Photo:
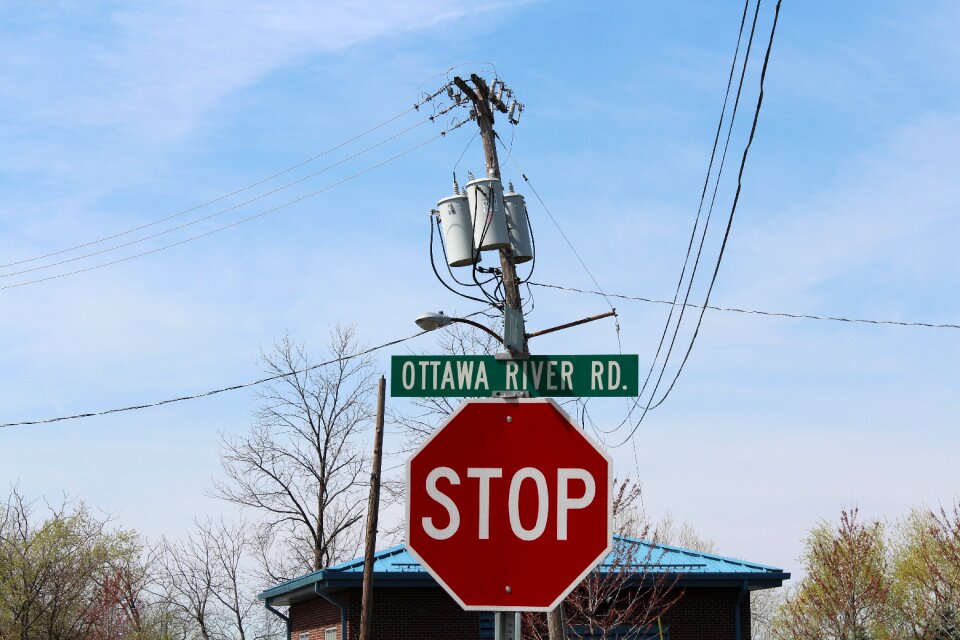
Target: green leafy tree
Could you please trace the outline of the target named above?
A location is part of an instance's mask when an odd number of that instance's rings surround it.
[[[140,550],[138,538],[133,532],[108,529],[108,520],[95,517],[83,503],[72,504],[66,501],[57,506],[47,506],[49,512],[41,519],[37,517],[35,506],[14,489],[0,510],[0,637],[21,640],[58,640],[123,638],[129,636],[134,626],[130,618],[113,598],[116,567],[132,564]]]
[[[858,518],[858,509],[843,510],[837,527],[823,522],[810,532],[802,560],[807,576],[789,593],[774,620],[774,636],[786,640],[883,640],[895,637],[891,631],[889,571],[883,525],[878,521],[863,523]]]
[[[898,540],[894,543],[892,600],[896,616],[896,628],[899,636],[905,640],[960,640],[960,500],[949,510],[915,509],[899,528]]]

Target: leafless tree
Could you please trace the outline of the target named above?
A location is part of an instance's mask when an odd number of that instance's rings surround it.
[[[164,539],[162,543],[162,566],[159,581],[159,596],[188,623],[189,627],[196,630],[196,634],[204,640],[216,639],[216,632],[220,625],[217,615],[214,593],[217,580],[214,574],[214,559],[213,541],[202,535],[189,535],[185,540],[174,542]]]
[[[683,592],[675,586],[678,578],[676,572],[658,568],[665,552],[655,544],[639,544],[640,540],[656,540],[657,534],[646,520],[641,505],[641,490],[639,484],[630,479],[614,480],[612,503],[615,529],[619,535],[634,538],[638,543],[630,543],[623,539],[614,545],[614,551],[572,591],[562,604],[568,637],[609,638],[624,636],[648,630],[656,624],[682,596]],[[539,640],[545,640],[549,634],[546,618],[540,614],[524,614],[524,636]]]
[[[424,439],[435,430],[444,419],[455,411],[465,398],[459,397],[419,397],[410,399],[411,410],[401,411],[390,410],[390,420],[402,430],[406,439],[403,451],[408,452],[417,448]],[[490,355],[502,350],[502,344],[487,333],[463,324],[452,324],[437,333],[437,352],[447,355]]]
[[[268,565],[265,569],[268,578],[278,580],[333,564],[355,553],[362,538],[355,530],[364,517],[366,456],[356,445],[356,439],[373,419],[373,373],[369,358],[353,357],[359,350],[351,327],[336,327],[331,333],[327,359],[334,362],[326,366],[314,366],[303,346],[286,335],[277,341],[270,352],[261,355],[266,374],[279,377],[257,393],[261,404],[249,433],[240,436],[223,438],[222,462],[226,478],[216,483],[214,493],[218,497],[257,511],[264,529],[260,540],[281,544],[283,550],[280,554],[263,553],[264,560],[281,556],[294,560],[290,566]]]
[[[172,608],[178,611],[182,619],[189,621],[186,626],[197,636],[206,640],[246,640],[257,636],[254,612],[257,603],[251,564],[253,560],[250,527],[242,522],[235,524],[207,520],[195,523],[195,530],[180,542],[163,541],[158,583],[160,588],[158,596]]]
[[[778,610],[781,605],[783,596],[781,588],[751,591],[750,596],[750,620],[751,636],[753,640],[772,640],[776,638],[773,626],[773,622]]]
[[[253,610],[257,603],[254,593],[248,562],[250,557],[251,542],[249,536],[249,527],[243,522],[233,525],[226,524],[222,521],[216,524],[209,522],[199,525],[201,536],[212,541],[212,559],[214,566],[214,596],[224,612],[225,624],[234,632],[233,636],[240,640],[247,640]]]

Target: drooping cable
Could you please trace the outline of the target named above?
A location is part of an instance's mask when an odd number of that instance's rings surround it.
[[[660,370],[637,424],[643,420],[649,409],[649,405],[665,374],[683,318],[685,307],[681,306],[677,321],[672,322],[683,281],[688,280],[685,303],[688,301],[703,248],[713,209],[712,200],[702,230],[699,226],[707,191],[711,178],[719,185],[732,131],[735,121],[758,18],[761,0],[757,0],[746,50],[742,65],[734,106],[728,122],[728,132],[718,173],[713,177],[713,167],[731,90],[733,77],[737,64],[746,18],[751,0],[745,0],[734,54],[731,64],[722,107],[708,163],[706,175],[680,275],[677,282],[672,303],[652,360],[636,398],[630,402],[627,414],[621,422],[607,433],[616,432],[633,419],[633,414],[641,402],[659,362]],[[693,246],[699,228],[701,237],[696,257],[688,279],[687,273]],[[661,362],[660,357],[672,324],[673,332],[666,354]],[[717,195],[714,188],[713,199]]]
[[[53,423],[72,420],[88,418],[163,406],[170,404],[209,397],[220,394],[252,387],[303,373],[334,364],[351,360],[416,338],[430,332],[426,331],[421,331],[414,334],[377,345],[346,356],[307,366],[301,369],[258,379],[248,382],[215,389],[199,393],[188,395],[147,403],[44,419],[4,423],[0,424],[0,428],[5,428]],[[481,310],[462,316],[468,318],[482,314]]]
[[[713,167],[731,90],[749,6],[751,0],[745,0],[733,58],[731,63],[722,106],[709,159],[705,178],[693,226],[688,243],[681,271],[674,291],[674,303],[676,303],[686,275],[694,241],[698,230],[706,194],[713,172]],[[646,390],[658,362],[672,322],[675,306],[671,306],[652,361],[631,410],[637,406]],[[736,114],[736,105],[730,120],[729,130],[732,130]],[[757,0],[756,10],[753,23],[754,30],[761,0]],[[749,56],[749,45],[743,65],[744,72]],[[682,314],[674,332],[674,340],[680,325]],[[692,285],[696,267],[689,278]],[[718,185],[722,167],[716,178]],[[701,235],[706,236],[706,224]],[[740,79],[740,86],[742,89],[743,72]],[[664,359],[664,368],[670,355]],[[754,33],[751,29],[751,41]],[[726,142],[729,143],[729,135]],[[703,245],[701,240],[701,251]]]
[[[236,210],[302,183],[350,161],[384,145],[429,122],[429,119],[425,119],[397,133],[336,162],[325,166],[320,169],[242,202],[170,228],[133,240],[113,246],[63,260],[8,273],[0,274],[0,278],[7,278],[47,269],[101,255],[151,240],[195,225]]]
[[[744,148],[738,173],[737,187],[731,207],[720,249],[702,309],[696,326],[683,359],[680,364],[675,375],[660,400],[654,402],[656,386],[650,396],[650,400],[646,404],[642,413],[626,438],[614,447],[621,446],[633,437],[645,417],[650,410],[661,405],[669,395],[676,383],[688,359],[698,335],[702,320],[712,292],[719,270],[728,240],[742,187],[742,180],[748,154],[753,142],[760,113],[764,94],[764,83],[771,53],[782,0],[777,0],[774,16],[760,77],[758,98],[748,139]],[[749,55],[750,43],[746,54]],[[753,34],[751,31],[751,42]]]
[[[674,387],[689,357],[698,336],[702,323],[706,308],[709,302],[718,274],[727,244],[742,188],[743,175],[749,151],[753,143],[764,96],[764,82],[767,71],[782,0],[778,0],[776,5],[775,12],[760,78],[758,99],[748,139],[743,152],[738,173],[737,186],[724,234],[705,299],[692,336],[683,358],[669,386],[660,399],[650,408],[656,408],[664,402]]]
[[[418,103],[386,120],[315,155],[261,179],[222,195],[199,204],[167,216],[114,234],[78,244],[41,255],[0,264],[0,269],[36,261],[94,245],[121,237],[175,219],[249,190],[268,182],[317,160],[390,124],[416,110],[426,102],[433,99],[440,92],[436,92],[433,96],[427,97]]]
[[[776,317],[857,324],[882,325],[944,329],[960,329],[960,324],[950,323],[938,323],[918,321],[906,321],[857,318],[842,316],[829,316],[799,313],[784,312],[706,305],[707,309],[718,311],[772,317]],[[613,293],[607,292],[609,297],[625,300],[665,305],[680,304],[669,300]],[[602,292],[538,282],[530,282],[528,285],[584,294],[603,296]],[[699,309],[705,305],[691,304],[686,305],[692,308]]]
[[[431,266],[436,278],[440,281],[443,286],[455,294],[470,300],[487,304],[490,302],[477,298],[458,291],[449,285],[441,276],[436,266],[433,247],[434,245],[434,223],[432,219],[430,221],[430,230],[429,253]],[[438,230],[442,244],[442,230]],[[444,260],[447,262],[446,254],[444,249]]]
[[[60,274],[13,284],[2,286],[0,290],[15,288],[58,279],[103,268],[159,252],[191,242],[240,225],[270,214],[311,198],[377,169],[444,137],[448,131],[444,131],[426,140],[408,148],[389,158],[321,188],[271,208],[233,222],[173,243],[107,262]]]

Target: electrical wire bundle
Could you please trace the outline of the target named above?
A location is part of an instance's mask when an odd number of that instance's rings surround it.
[[[718,169],[714,175],[713,169],[739,54],[751,0],[746,0],[744,7],[735,51],[728,78],[727,86],[696,216],[670,310],[654,356],[638,395],[623,421],[612,430],[597,429],[607,434],[615,433],[626,424],[632,423],[628,435],[611,446],[618,447],[630,441],[649,411],[660,406],[672,391],[688,360],[699,333],[706,309],[710,307],[709,303],[728,241],[742,186],[743,175],[749,151],[753,142],[764,96],[764,85],[782,0],[777,1],[759,81],[759,93],[748,138],[742,153],[735,194],[732,201],[720,247],[703,302],[691,304],[691,295],[701,259],[730,143],[746,75],[762,1],[756,0],[752,22],[739,74],[739,80],[731,114],[727,122],[727,131]],[[668,366],[677,346],[677,338],[688,308],[699,308],[700,312],[680,362],[663,392],[658,396],[658,392],[664,384]],[[713,189],[702,227],[700,223],[709,186],[712,180]],[[696,253],[691,265],[692,248],[699,234],[699,241]],[[633,422],[633,412],[642,405],[642,410],[638,418]],[[685,282],[686,288],[682,302],[677,302]]]
[[[449,132],[462,126],[466,121],[452,122],[449,127],[431,137],[403,149],[394,155],[306,193],[203,231],[147,249],[142,248],[145,243],[188,229],[215,219],[234,215],[250,206],[302,184],[378,149],[414,131],[425,124],[436,122],[440,116],[452,107],[438,108],[436,100],[450,88],[449,82],[434,92],[422,95],[415,104],[374,126],[308,158],[247,185],[169,215],[108,235],[30,257],[0,263],[0,290],[17,288],[80,274],[114,265],[183,245],[261,218],[323,193],[392,162],[446,136]],[[274,187],[263,190],[269,183],[334,153],[398,121],[412,113],[418,113],[427,104],[434,108],[433,114],[327,165]],[[134,252],[107,260],[107,255],[137,246]],[[244,193],[246,198],[232,204],[227,203]]]

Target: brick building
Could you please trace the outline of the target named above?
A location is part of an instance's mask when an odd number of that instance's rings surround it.
[[[744,561],[617,536],[610,558],[602,564],[600,570],[608,570],[614,558],[635,557],[630,566],[644,566],[647,573],[636,578],[649,580],[652,574],[664,575],[682,597],[663,617],[659,629],[624,631],[616,640],[651,640],[662,637],[666,640],[750,640],[750,592],[780,586],[790,575],[779,569]],[[494,637],[493,614],[463,610],[401,545],[377,553],[374,568],[372,640],[477,640]],[[359,632],[363,558],[316,571],[266,590],[259,597],[269,609],[286,620],[289,638],[293,640],[355,640]],[[285,615],[276,607],[288,607]],[[577,620],[567,620],[570,625],[577,625]]]

